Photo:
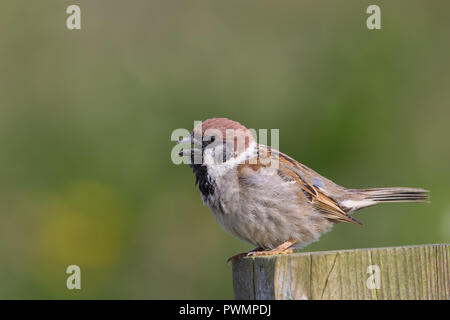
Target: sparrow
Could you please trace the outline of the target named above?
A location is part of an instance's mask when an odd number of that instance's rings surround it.
[[[181,139],[178,143],[185,143],[189,147],[181,149],[180,155],[188,157],[199,188],[202,200],[208,207],[223,229],[239,239],[257,246],[253,250],[232,256],[227,261],[233,261],[242,257],[291,253],[293,248],[302,248],[315,241],[339,222],[345,222],[363,225],[351,215],[355,211],[384,202],[428,202],[428,190],[416,188],[393,187],[385,188],[348,189],[333,182],[285,154],[268,146],[257,143],[248,129],[238,122],[225,118],[212,118],[202,122],[195,127],[191,134]]]

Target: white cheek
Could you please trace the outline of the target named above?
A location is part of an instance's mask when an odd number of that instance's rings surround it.
[[[215,154],[213,149],[212,148],[208,148],[204,151],[203,160],[203,161],[205,165],[214,165],[215,163],[214,154]]]

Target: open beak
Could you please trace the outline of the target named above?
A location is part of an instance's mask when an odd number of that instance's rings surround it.
[[[190,135],[184,137],[177,142],[177,144],[186,144],[187,146],[188,142],[190,146],[192,143],[192,136]],[[184,148],[179,152],[179,156],[191,156],[192,154],[192,149],[190,148]]]
[[[178,144],[185,143],[183,144],[188,144],[191,146],[188,148],[183,148],[179,153],[180,156],[190,156],[192,159],[194,156],[196,151],[197,152],[201,152],[201,149],[197,148],[194,148],[198,145],[197,140],[192,134],[187,136],[186,136],[179,140],[177,143]],[[194,144],[194,147],[192,147],[192,144]]]

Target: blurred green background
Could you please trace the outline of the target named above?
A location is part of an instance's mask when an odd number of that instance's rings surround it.
[[[355,216],[365,224],[364,228],[341,223],[305,251],[449,242],[450,230],[450,145],[450,25],[448,1],[270,1],[266,0],[218,1],[2,0],[0,10],[0,298],[136,298],[211,299],[232,298],[231,267],[224,264],[228,256],[252,248],[222,231],[207,208],[202,205],[190,168],[172,164],[170,135],[175,128],[192,129],[193,121],[214,117],[229,117],[251,128],[280,128],[280,149],[340,184],[354,188],[390,186],[424,187],[431,190],[432,204],[388,204],[366,209]],[[382,30],[370,32],[365,25],[367,5],[377,3],[382,9]],[[82,269],[82,291],[66,289],[66,266],[77,263]],[[66,7],[73,3],[81,6],[82,30],[66,30]]]

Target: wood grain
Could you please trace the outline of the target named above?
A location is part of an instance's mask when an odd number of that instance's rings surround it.
[[[380,299],[384,300],[413,299],[443,299],[448,300],[450,296],[449,257],[450,245],[446,244],[347,250],[287,254],[240,259],[233,263],[233,283],[235,298],[248,300],[285,299],[348,299],[369,300]],[[375,279],[377,275],[371,275],[378,270],[379,289],[367,285],[367,281],[370,276]],[[376,266],[369,270],[368,266]]]

